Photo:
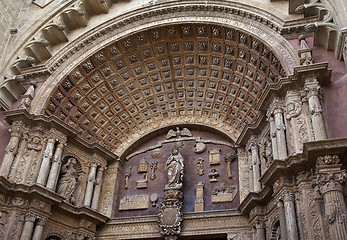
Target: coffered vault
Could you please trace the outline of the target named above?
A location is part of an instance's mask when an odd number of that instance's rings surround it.
[[[254,124],[259,118],[260,100],[264,99],[265,89],[277,84],[286,73],[278,57],[272,51],[269,45],[246,32],[222,26],[204,24],[181,24],[152,28],[126,37],[104,47],[92,56],[85,60],[60,81],[59,85],[55,87],[42,112],[47,115],[54,115],[79,131],[79,136],[91,143],[96,142],[113,151],[132,134],[137,133],[158,121],[169,124],[174,123],[174,119],[189,117],[189,124],[196,123],[200,125],[213,125],[236,140],[244,128],[249,124]]]

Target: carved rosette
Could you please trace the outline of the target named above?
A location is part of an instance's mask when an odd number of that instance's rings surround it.
[[[183,203],[177,200],[166,200],[160,204],[158,208],[159,212],[158,217],[158,221],[160,229],[162,235],[178,235],[181,231],[181,224],[183,219],[182,215],[183,215],[181,210],[182,210]]]

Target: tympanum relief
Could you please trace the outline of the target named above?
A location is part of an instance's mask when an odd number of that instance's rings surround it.
[[[125,163],[123,167],[118,199],[116,203],[116,216],[120,217],[146,215],[155,215],[162,211],[176,211],[178,217],[180,212],[206,211],[228,209],[236,209],[239,203],[238,194],[238,162],[233,142],[226,142],[225,138],[214,133],[198,129],[191,129],[187,127],[174,126],[165,134],[159,135],[144,144],[139,146],[125,156]],[[216,188],[221,188],[224,190],[217,193]],[[159,210],[154,206],[158,206]],[[168,208],[172,210],[164,210]]]

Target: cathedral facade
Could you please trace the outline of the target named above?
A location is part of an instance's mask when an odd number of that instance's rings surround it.
[[[347,3],[343,0],[215,0],[211,1],[193,0],[1,0],[0,5],[0,54],[0,239],[32,240],[150,239],[305,240],[317,239],[347,240],[347,189],[344,185],[347,166],[347,93]]]

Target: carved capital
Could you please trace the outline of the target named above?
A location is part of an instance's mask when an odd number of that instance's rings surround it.
[[[320,191],[323,195],[328,192],[333,191],[342,191],[342,185],[347,175],[345,171],[338,171],[340,172],[330,173],[321,173],[317,175],[317,178],[316,183],[319,188]]]
[[[42,217],[38,217],[37,225],[40,226],[45,226],[46,222],[47,224],[47,219]]]
[[[295,200],[295,196],[294,193],[287,191],[283,194],[282,199],[283,197],[283,202],[291,202],[289,201],[293,202]]]
[[[309,79],[308,78],[305,82],[305,88],[304,88],[306,92],[307,98],[309,98],[313,96],[321,97],[322,91],[321,86],[320,88],[319,83],[317,79],[313,78]]]
[[[258,219],[257,221],[256,219],[255,225],[256,229],[264,229],[265,227],[265,222],[262,220]]]
[[[35,222],[35,221],[37,217],[35,214],[29,212],[29,214],[28,212],[25,216],[25,222]]]

